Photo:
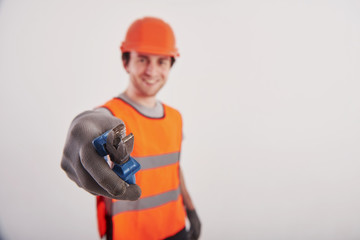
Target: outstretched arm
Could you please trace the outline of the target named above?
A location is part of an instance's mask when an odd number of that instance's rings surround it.
[[[137,200],[141,194],[141,190],[137,184],[128,184],[119,177],[109,166],[102,156],[97,153],[92,143],[92,140],[118,125],[124,123],[119,119],[114,117],[106,111],[99,109],[90,111],[87,111],[80,114],[75,118],[71,124],[66,141],[61,162],[61,167],[67,174],[69,178],[75,182],[78,186],[95,195],[100,195],[121,200]],[[127,151],[125,144],[121,141],[117,149],[109,143],[107,150],[110,151],[110,154],[118,157],[115,159],[122,159],[130,154]],[[111,142],[114,136],[112,131],[107,139]]]

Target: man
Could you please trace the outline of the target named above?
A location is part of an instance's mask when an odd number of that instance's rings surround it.
[[[185,185],[183,176],[179,163],[179,159],[182,137],[182,121],[180,113],[176,110],[158,101],[156,95],[166,82],[171,68],[179,54],[176,48],[174,34],[170,26],[161,19],[150,17],[146,17],[135,21],[129,28],[125,40],[121,46],[123,66],[129,75],[129,84],[125,92],[109,101],[99,108],[92,111],[87,111],[77,116],[71,124],[65,146],[61,165],[71,179],[87,191],[97,196],[97,205],[100,236],[110,239],[198,239],[201,225]],[[122,123],[126,124],[126,134],[133,132],[135,139],[132,155],[143,167],[136,175],[136,184],[127,184],[114,173],[104,159],[99,156],[92,145],[92,139]],[[117,149],[111,146],[107,149],[116,160],[128,158],[130,152],[122,141]],[[187,214],[190,224],[190,232],[185,232],[185,218]],[[114,137],[110,132],[107,142]]]

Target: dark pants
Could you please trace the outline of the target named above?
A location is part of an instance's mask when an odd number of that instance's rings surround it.
[[[187,233],[184,227],[183,229],[174,235],[165,239],[166,240],[188,240]]]
[[[184,227],[183,229],[174,235],[167,238],[164,240],[188,240],[187,233]],[[112,240],[112,224],[108,224],[107,229],[108,230],[106,236],[107,236],[106,239],[108,240]],[[112,221],[107,221],[107,223],[110,222]]]

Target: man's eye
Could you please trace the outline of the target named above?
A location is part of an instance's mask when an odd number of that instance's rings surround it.
[[[166,60],[160,60],[159,63],[161,65],[167,64],[168,61]]]

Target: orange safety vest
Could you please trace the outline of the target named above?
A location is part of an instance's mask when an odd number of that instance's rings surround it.
[[[136,182],[140,187],[142,191],[140,199],[136,201],[116,200],[105,199],[104,197],[97,197],[97,207],[99,231],[102,238],[109,229],[109,219],[111,219],[112,236],[114,240],[123,239],[144,239],[148,240],[153,239],[164,239],[177,233],[185,227],[185,211],[182,196],[180,192],[179,167],[179,160],[182,138],[182,121],[180,113],[176,110],[163,104],[164,110],[164,116],[160,118],[150,118],[143,115],[128,103],[123,100],[118,98],[114,98],[106,103],[103,107],[111,111],[113,115],[124,121],[126,128],[126,134],[134,133],[134,149],[131,155],[141,164],[141,170],[135,174]]]

